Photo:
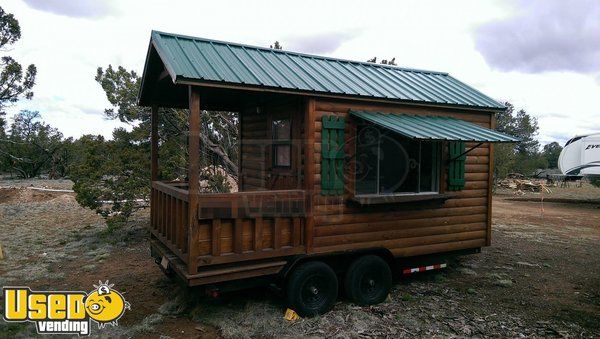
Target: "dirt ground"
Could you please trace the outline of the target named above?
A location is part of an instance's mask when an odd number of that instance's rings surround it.
[[[131,311],[127,311],[117,327],[93,328],[92,335],[102,337],[277,337],[281,336],[352,337],[483,337],[600,337],[600,206],[596,204],[541,203],[534,201],[511,201],[510,193],[495,197],[493,215],[493,244],[478,254],[460,257],[449,263],[448,269],[397,280],[387,302],[373,307],[359,307],[342,298],[330,312],[324,316],[290,322],[283,319],[285,308],[280,294],[268,287],[227,294],[216,300],[203,297],[198,291],[185,288],[165,277],[150,257],[147,239],[148,210],[141,212],[125,227],[109,233],[102,219],[92,211],[79,207],[72,193],[54,193],[30,190],[28,186],[70,189],[69,181],[18,181],[0,180],[0,241],[5,257],[0,263],[0,285],[26,285],[35,290],[91,290],[98,280],[110,280],[131,304]],[[36,333],[33,324],[8,324],[0,320],[0,337],[31,336]],[[583,195],[600,194],[600,189],[586,188]],[[579,197],[577,190],[565,195]]]

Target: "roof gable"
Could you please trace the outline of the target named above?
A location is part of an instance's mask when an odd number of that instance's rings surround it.
[[[345,60],[258,47],[153,31],[151,38],[151,42],[175,84],[186,83],[197,83],[207,85],[227,84],[243,87],[258,87],[265,90],[285,90],[295,92],[373,98],[396,101],[498,109],[504,109],[503,105],[445,73],[402,68],[392,66]]]

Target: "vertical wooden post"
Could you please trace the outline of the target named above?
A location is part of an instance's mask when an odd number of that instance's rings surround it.
[[[235,254],[239,254],[243,253],[243,220],[239,218],[236,218],[235,221],[234,226],[233,239],[234,243],[233,247]]]
[[[305,138],[306,142],[305,149],[305,154],[304,183],[306,194],[305,236],[304,236],[307,253],[311,253],[313,249],[314,212],[313,207],[316,193],[315,188],[315,124],[316,120],[315,115],[315,98],[309,98],[306,103],[305,122]]]
[[[198,201],[199,189],[199,168],[201,120],[200,119],[200,95],[199,88],[194,86],[189,86],[189,115],[188,119],[189,125],[188,148],[189,159],[188,162],[189,197],[188,218],[189,223],[188,230],[188,249],[189,253],[188,266],[188,274],[197,274],[197,261],[199,245]]]
[[[254,219],[254,251],[261,251],[263,248],[263,219],[262,217],[258,217]]]
[[[244,191],[244,184],[243,180],[244,180],[243,174],[242,151],[243,146],[242,133],[242,115],[244,114],[244,110],[240,108],[238,115],[238,160],[237,158],[238,166],[238,192]]]
[[[492,218],[492,192],[494,169],[494,151],[492,143],[488,143],[489,150],[488,159],[489,163],[488,170],[488,180],[487,209],[486,242],[486,246],[491,246]],[[490,120],[490,129],[495,129],[496,123],[495,113],[491,113]]]
[[[282,226],[281,226],[283,219],[284,218],[276,217],[274,219],[272,236],[273,242],[273,250],[277,250],[281,248],[281,236]]]
[[[157,208],[158,208],[156,199],[157,195],[154,191],[152,187],[152,183],[158,180],[158,107],[155,105],[153,105],[151,111],[151,190],[150,203],[151,219],[150,223],[152,228],[156,228],[157,217]]]
[[[216,257],[221,255],[221,219],[217,218],[216,219],[212,219],[211,240],[212,241],[211,248],[211,252],[212,256]]]
[[[151,114],[151,180],[154,181],[158,180],[158,106],[154,105],[153,104]]]

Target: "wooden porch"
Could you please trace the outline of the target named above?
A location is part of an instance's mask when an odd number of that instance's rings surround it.
[[[301,190],[259,191],[251,192],[195,194],[195,199],[190,199],[189,184],[181,182],[168,182],[154,181],[152,185],[151,202],[151,232],[154,246],[162,249],[169,258],[174,269],[189,280],[206,276],[207,271],[215,269],[221,264],[245,262],[237,266],[238,270],[253,270],[258,265],[261,269],[269,268],[277,271],[286,263],[278,260],[277,264],[265,266],[264,259],[279,258],[304,253],[304,221],[306,199],[305,192]],[[196,210],[195,218],[198,222],[190,222],[190,210]],[[190,201],[196,201],[196,208],[190,209]]]
[[[200,86],[187,86],[189,115],[188,120],[189,129],[187,144],[188,162],[187,181],[164,181],[159,178],[158,137],[159,105],[152,105],[151,168],[151,220],[150,227],[153,256],[162,262],[164,268],[172,269],[191,285],[204,285],[209,283],[275,274],[281,270],[291,256],[306,253],[310,243],[310,222],[309,213],[311,200],[305,186],[313,182],[303,182],[303,163],[300,158],[305,146],[300,143],[304,113],[304,101],[294,100],[292,105],[283,104],[262,95],[258,97],[245,95],[236,97],[239,105],[236,110],[240,115],[239,193],[201,193],[199,175],[200,167],[201,96]],[[282,115],[288,117],[295,127],[289,136],[290,152],[289,167],[272,169],[274,161],[272,157],[273,137],[270,129],[271,119],[281,119]],[[214,97],[205,90],[202,97],[209,101]],[[264,113],[267,107],[280,114]],[[213,102],[207,108],[222,109]]]

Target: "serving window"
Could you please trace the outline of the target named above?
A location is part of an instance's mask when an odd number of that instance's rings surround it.
[[[355,190],[357,195],[402,195],[431,194],[438,193],[440,184],[440,165],[441,149],[440,142],[434,141],[425,141],[406,138],[397,133],[379,128],[373,125],[367,124],[358,126],[357,131],[356,147]]]

